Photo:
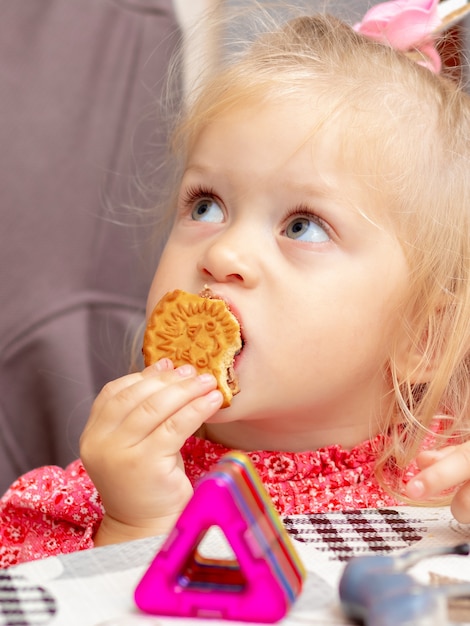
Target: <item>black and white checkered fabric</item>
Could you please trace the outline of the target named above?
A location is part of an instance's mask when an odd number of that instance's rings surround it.
[[[43,587],[35,585],[25,579],[24,577],[10,574],[6,571],[0,572],[0,626],[42,626],[48,624],[56,613],[56,603],[53,597]]]
[[[427,527],[419,520],[391,509],[370,510],[366,509],[288,517],[283,520],[289,534],[293,539],[305,543],[314,543],[316,549],[329,553],[331,560],[347,561],[352,556],[371,553],[382,554],[406,548],[421,540],[427,531]]]

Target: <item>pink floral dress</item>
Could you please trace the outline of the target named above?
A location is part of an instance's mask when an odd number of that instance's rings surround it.
[[[0,569],[22,562],[93,547],[93,537],[100,524],[104,512],[99,495],[81,462],[77,460],[64,469],[54,466],[47,466],[32,471],[19,478],[9,489],[0,501]],[[337,445],[313,451],[298,453],[255,451],[248,453],[280,515],[300,514],[362,508],[377,508],[396,505],[396,501],[381,488],[374,477],[375,450],[380,439],[364,442],[348,452]],[[222,446],[196,437],[190,437],[182,451],[187,474],[193,484],[213,466],[228,450]]]

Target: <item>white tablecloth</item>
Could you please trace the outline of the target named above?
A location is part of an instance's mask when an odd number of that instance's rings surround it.
[[[139,613],[134,604],[132,592],[163,541],[163,536],[128,543],[89,550],[24,564],[0,572],[0,626],[187,626],[196,622],[190,620],[147,616]],[[451,516],[447,508],[422,508],[400,507],[395,509],[371,510],[287,517],[284,522],[307,571],[307,576],[303,590],[286,618],[281,622],[282,626],[338,626],[350,623],[343,616],[338,598],[338,583],[346,561],[353,555],[391,553],[419,547],[459,544],[470,541],[470,526],[459,525]],[[423,561],[411,571],[421,582],[427,583],[430,577],[442,577],[470,581],[470,557],[446,556]],[[203,549],[217,553],[226,548],[220,535],[212,533],[203,544]],[[470,615],[461,604],[459,611],[450,613],[449,622],[470,624]],[[197,620],[198,624],[216,625],[214,621]]]

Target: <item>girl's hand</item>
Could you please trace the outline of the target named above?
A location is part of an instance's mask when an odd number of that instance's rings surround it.
[[[198,375],[190,364],[175,369],[170,359],[163,359],[142,372],[125,376],[106,385],[93,404],[89,420],[81,437],[80,450],[83,463],[100,494],[106,513],[95,539],[96,546],[165,533],[171,528],[192,494],[192,487],[185,473],[180,451],[186,439],[220,408],[223,400],[215,379],[211,374]]]
[[[460,523],[470,523],[470,441],[456,446],[449,446],[437,451],[430,450],[421,452],[416,459],[420,472],[410,480],[406,487],[406,494],[413,499],[420,500],[439,495],[444,490],[457,487],[451,503],[451,512]]]

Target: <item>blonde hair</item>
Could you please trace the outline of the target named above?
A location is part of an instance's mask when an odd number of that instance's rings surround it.
[[[402,371],[398,368],[394,354],[390,354],[390,373],[394,399],[387,421],[387,446],[378,457],[377,472],[382,481],[391,482],[386,470],[407,467],[431,431],[435,446],[468,433],[470,400],[470,97],[451,80],[437,75],[387,46],[368,40],[331,15],[316,15],[294,19],[278,29],[264,34],[231,64],[226,64],[202,83],[187,105],[173,138],[174,150],[184,161],[198,135],[207,124],[230,108],[253,101],[259,103],[289,98],[308,98],[317,117],[322,112],[319,126],[341,125],[344,162],[387,210],[387,216],[368,216],[378,222],[391,221],[406,256],[410,270],[410,295],[400,326],[413,348],[410,353],[419,355],[413,366]],[[437,414],[445,415],[436,434],[433,424]]]

